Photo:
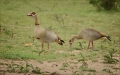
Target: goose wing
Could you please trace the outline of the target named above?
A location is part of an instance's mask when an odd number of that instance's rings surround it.
[[[45,31],[45,35],[42,37],[41,38],[42,41],[48,43],[53,42],[59,38],[57,36],[53,31],[47,30]]]

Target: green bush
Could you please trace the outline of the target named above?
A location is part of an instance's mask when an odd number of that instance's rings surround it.
[[[114,9],[120,9],[120,0],[90,0],[89,3],[96,7],[97,7],[98,10],[102,10],[103,9],[107,11]]]
[[[108,63],[113,64],[111,63],[117,64],[115,63],[119,62],[119,60],[115,58],[113,58],[113,54],[114,54],[118,51],[113,49],[109,51],[108,54],[104,55],[104,62],[106,63]]]

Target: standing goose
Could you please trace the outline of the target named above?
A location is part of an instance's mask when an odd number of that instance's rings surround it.
[[[111,41],[110,36],[108,36],[96,30],[89,28],[85,28],[87,29],[84,29],[78,34],[72,37],[69,41],[70,47],[71,47],[73,42],[74,42],[75,39],[84,39],[88,41],[89,41],[88,46],[87,50],[88,48],[89,50],[90,44],[91,42],[92,44],[92,49],[94,49],[94,45],[93,41],[97,40],[104,37],[108,39],[110,41]]]
[[[30,16],[34,18],[35,22],[35,27],[34,31],[35,37],[36,39],[37,37],[38,41],[39,39],[42,44],[42,49],[43,51],[44,43],[47,43],[48,45],[48,52],[49,50],[49,43],[56,42],[61,45],[63,45],[64,41],[60,39],[61,38],[57,36],[53,31],[47,30],[41,27],[41,26],[38,21],[38,18],[35,12],[31,12],[26,16]]]

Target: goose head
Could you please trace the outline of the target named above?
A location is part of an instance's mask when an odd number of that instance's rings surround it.
[[[35,18],[36,14],[35,12],[31,12],[28,14],[26,15],[34,18]]]

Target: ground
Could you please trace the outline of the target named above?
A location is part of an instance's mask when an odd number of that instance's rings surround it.
[[[8,60],[2,59],[0,59],[0,75],[120,75],[120,62],[119,62],[116,64],[111,64],[103,63],[103,60],[99,58],[98,57],[98,61],[97,62],[90,60],[84,62],[88,64],[88,68],[90,69],[85,69],[82,71],[80,71],[80,66],[84,65],[83,64],[83,60],[82,62],[77,62],[79,61],[75,60],[68,59],[64,61],[65,60],[61,61],[39,61],[30,59],[25,61],[26,60],[14,60],[6,59]],[[24,68],[26,64],[32,64],[32,65],[34,68],[37,67],[41,69],[41,72],[45,73],[43,74],[38,74],[32,71],[34,70],[31,67],[29,72],[26,72],[22,73],[17,70],[13,72],[8,71],[11,69],[9,69],[10,67],[5,64],[16,64],[21,65],[21,62],[24,66]],[[119,59],[119,57],[116,57],[116,59]],[[103,69],[106,69],[106,71],[103,71]],[[76,52],[77,54],[77,51]]]

